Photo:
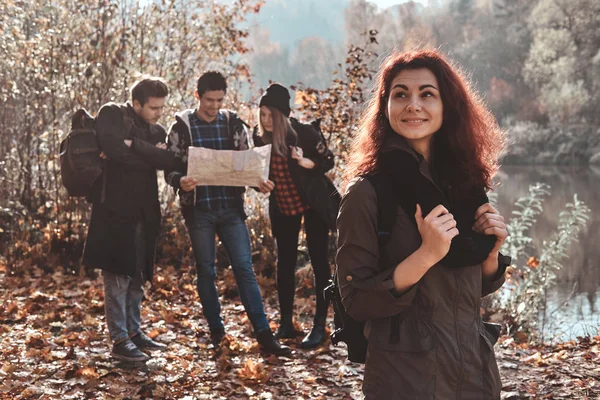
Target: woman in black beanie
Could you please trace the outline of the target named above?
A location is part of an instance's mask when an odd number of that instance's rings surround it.
[[[331,272],[328,257],[328,246],[329,230],[335,229],[335,222],[339,205],[339,194],[331,182],[324,174],[333,167],[333,155],[327,148],[317,125],[303,124],[294,118],[290,118],[290,95],[286,88],[278,84],[271,84],[260,99],[259,120],[258,128],[254,132],[254,142],[256,146],[272,144],[269,180],[260,187],[263,193],[270,192],[269,205],[269,212],[273,234],[277,244],[277,284],[281,318],[277,336],[281,338],[293,338],[304,334],[293,327],[293,305],[295,289],[295,269],[297,261],[298,239],[303,217],[309,255],[315,276],[316,309],[312,331],[302,340],[301,348],[316,348],[325,338],[325,329],[328,306],[328,301],[324,299],[323,292],[331,277]]]

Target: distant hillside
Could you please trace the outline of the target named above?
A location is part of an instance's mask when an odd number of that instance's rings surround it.
[[[342,43],[344,39],[344,9],[349,5],[349,0],[267,0],[259,14],[251,19],[251,24],[257,24],[269,30],[271,40],[280,43],[286,47],[293,47],[299,40],[311,36],[318,36],[331,43]]]

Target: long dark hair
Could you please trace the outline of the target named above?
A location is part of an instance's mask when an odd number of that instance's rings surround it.
[[[491,189],[493,179],[499,167],[498,160],[506,145],[505,134],[499,127],[494,117],[488,110],[459,69],[453,66],[436,50],[422,50],[392,54],[384,62],[378,71],[375,90],[361,119],[358,133],[351,147],[348,165],[345,176],[347,181],[359,175],[364,175],[379,169],[378,159],[386,136],[391,130],[389,121],[385,114],[392,81],[403,69],[428,69],[436,76],[443,105],[443,122],[440,131],[436,132],[432,144],[432,167],[440,171],[451,171],[445,178],[459,185],[466,193],[476,188]]]
[[[280,111],[276,108],[271,106],[266,106],[270,111],[272,116],[273,124],[272,133],[265,130],[260,117],[260,108],[258,111],[258,125],[260,134],[266,144],[272,144],[272,152],[286,159],[289,153],[288,144],[288,136],[293,135],[293,142],[296,142],[297,133],[293,128],[288,117],[287,117]]]

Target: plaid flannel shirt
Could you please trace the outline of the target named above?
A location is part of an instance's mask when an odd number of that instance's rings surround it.
[[[218,150],[233,150],[229,137],[227,117],[220,111],[218,117],[213,121],[209,123],[202,120],[194,113],[189,116],[192,140],[192,146]],[[223,186],[198,186],[196,189],[197,193],[196,206],[201,209],[208,210],[228,209],[236,207],[243,192],[243,188]]]
[[[275,199],[279,210],[283,215],[290,216],[296,215],[303,212],[309,208],[302,200],[294,183],[289,168],[287,158],[272,153],[271,157],[270,172],[270,178],[275,184]]]

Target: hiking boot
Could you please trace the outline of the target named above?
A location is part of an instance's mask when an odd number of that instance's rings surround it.
[[[256,333],[256,338],[259,345],[262,351],[268,354],[272,354],[278,356],[286,356],[291,354],[291,349],[287,346],[281,345],[273,335],[270,329],[266,329]]]
[[[281,321],[275,336],[278,339],[290,339],[302,336],[304,332],[297,330],[294,325],[292,321],[287,322]]]
[[[218,329],[220,330],[215,330],[210,333],[211,338],[211,342],[214,348],[218,348],[221,342],[225,337],[226,335],[224,329]]]
[[[118,360],[136,362],[144,362],[150,359],[148,355],[144,353],[133,343],[131,339],[127,339],[119,343],[114,344],[112,350],[111,355]]]
[[[322,343],[323,343],[326,338],[325,329],[325,324],[315,323],[312,329],[308,335],[301,341],[300,347],[304,349],[312,349],[318,347]]]
[[[142,332],[130,338],[133,343],[141,350],[147,350],[151,351],[158,350],[163,350],[167,348],[167,345],[154,341]]]

